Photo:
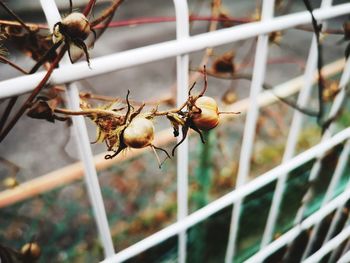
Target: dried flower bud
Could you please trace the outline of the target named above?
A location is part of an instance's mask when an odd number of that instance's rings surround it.
[[[235,54],[233,51],[230,51],[225,53],[214,61],[212,67],[212,68],[215,73],[234,73],[235,69],[235,66],[233,62]]]
[[[39,258],[41,254],[41,250],[40,246],[37,243],[33,242],[29,242],[31,243],[26,243],[21,249],[21,253],[25,256],[31,259],[37,259]]]
[[[278,45],[281,43],[283,34],[282,33],[281,31],[273,31],[275,32],[271,32],[269,35],[269,42]]]
[[[71,40],[77,39],[84,40],[89,36],[89,35],[91,31],[90,25],[88,20],[85,16],[84,14],[76,12],[69,14],[67,17],[63,18],[62,22],[58,22],[54,27],[53,34],[53,42],[56,43],[67,37],[72,38],[68,40]]]
[[[18,185],[18,181],[13,177],[8,177],[3,180],[3,185],[7,188],[13,188],[17,186]]]
[[[154,126],[152,121],[143,117],[139,116],[141,117],[135,117],[124,131],[123,136],[124,143],[128,146],[132,148],[143,148],[149,146],[152,142],[154,138]]]
[[[199,112],[194,114],[192,119],[197,128],[201,129],[202,130],[209,130],[214,128],[218,125],[219,121],[219,111],[218,106],[216,102],[213,98],[207,96],[203,96],[198,98],[195,103],[195,106],[201,110],[200,114]]]

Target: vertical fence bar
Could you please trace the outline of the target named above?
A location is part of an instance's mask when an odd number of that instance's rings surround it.
[[[276,222],[279,212],[279,208],[281,204],[282,199],[288,174],[284,174],[277,182],[274,194],[262,240],[261,244],[261,248],[265,247],[271,240],[275,229]],[[298,97],[297,104],[302,108],[306,108],[311,94],[313,84],[314,76],[316,70],[317,64],[317,45],[316,36],[313,36],[311,46],[310,48],[304,75],[304,85]],[[295,110],[287,140],[285,151],[283,156],[282,163],[283,163],[291,159],[294,155],[296,146],[300,131],[302,127],[302,123],[304,118],[304,114],[296,110]],[[333,0],[323,0],[321,4],[321,9],[326,8],[331,6]],[[323,22],[323,29],[326,25]]]
[[[178,147],[177,160],[177,207],[178,205],[177,220],[179,221],[183,220],[188,214],[188,153],[189,155],[188,146],[188,138]],[[179,106],[188,99],[188,86],[189,78],[188,80],[189,59],[188,54],[178,55],[176,59],[177,69],[177,105]],[[175,11],[176,15],[176,35],[178,40],[180,39],[189,37],[189,15],[187,1],[185,0],[174,0]],[[187,242],[186,231],[179,233],[178,250],[179,263],[186,263],[186,244]]]
[[[347,93],[346,88],[348,82],[350,78],[350,59],[348,59],[345,65],[343,73],[341,77],[339,85],[340,91],[336,96],[332,105],[328,118],[333,118],[337,113],[343,104]],[[331,181],[326,193],[324,200],[321,205],[323,205],[328,202],[332,195],[334,191],[335,186],[338,182],[341,174],[334,173],[332,177]],[[310,172],[309,181],[314,181],[318,177],[321,167],[322,159],[324,155],[318,157]],[[318,224],[313,230],[310,238],[303,255],[303,259],[307,257],[309,253],[316,238],[319,228]],[[296,223],[300,221],[304,214],[304,210],[305,210],[308,203],[307,199],[299,210],[296,219]],[[325,141],[331,137],[331,132],[334,127],[334,123],[333,122],[323,135],[321,141]],[[338,159],[342,162],[347,158],[343,157],[342,159]],[[346,165],[344,164],[340,163],[340,165]]]
[[[257,43],[251,88],[250,95],[249,109],[247,113],[246,121],[240,155],[239,167],[236,184],[236,189],[238,188],[246,182],[250,168],[250,164],[255,136],[256,126],[259,111],[259,107],[257,102],[258,96],[261,91],[266,71],[266,67],[268,50],[268,35],[259,35]],[[234,204],[231,219],[229,237],[226,251],[225,262],[230,263],[233,261],[236,248],[236,242],[239,224],[239,220],[242,201],[241,199]],[[273,18],[274,6],[274,0],[264,0],[262,5],[261,18],[263,20],[267,20]]]
[[[92,153],[86,127],[84,118],[80,116],[72,116],[73,123],[73,127],[75,134],[75,138],[80,156],[84,166],[85,174],[85,180],[91,205],[93,209],[95,219],[101,241],[104,251],[105,257],[111,256],[115,253],[107,218],[102,196],[95,167]],[[54,0],[40,0],[41,5],[44,12],[51,31],[55,23],[61,19],[60,15]],[[66,95],[69,107],[73,110],[80,110],[79,103],[79,94],[77,86],[75,83],[71,83],[68,87]],[[67,54],[62,60],[62,64],[70,63]]]

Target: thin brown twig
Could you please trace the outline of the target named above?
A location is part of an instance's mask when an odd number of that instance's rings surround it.
[[[85,99],[93,100],[97,100],[105,102],[110,102],[119,101],[126,104],[126,100],[123,98],[115,97],[104,95],[97,94],[89,92],[85,92],[81,91],[79,94],[80,98]],[[135,105],[140,105],[144,104],[149,105],[158,105],[164,103],[168,103],[172,100],[172,96],[168,95],[167,95],[162,98],[141,102],[133,100],[130,100],[131,103]],[[60,86],[56,86],[53,88],[59,92],[65,92],[66,90],[64,87]]]
[[[124,0],[115,0],[111,5],[110,7],[103,11],[103,13],[96,19],[90,23],[90,26],[93,27],[102,22],[106,19],[113,14],[123,1]]]
[[[86,109],[78,111],[71,110],[59,108],[55,108],[53,111],[56,113],[58,113],[68,115],[77,116],[81,115],[86,116],[92,115],[107,116],[111,115],[119,118],[121,115],[116,112],[111,110],[95,109]]]
[[[173,17],[161,17],[145,17],[125,20],[115,21],[111,21],[107,27],[112,28],[130,26],[158,23],[175,22],[177,18]],[[237,25],[247,23],[256,22],[259,20],[247,18],[225,17],[216,17],[206,16],[190,15],[189,18],[190,22],[197,21],[210,21],[223,22],[229,22],[233,23]],[[40,29],[45,30],[49,29],[48,25],[39,23],[25,23],[26,26],[30,28],[31,31],[36,31]],[[329,28],[321,31],[323,34],[342,35],[344,34],[344,30],[342,29]],[[16,21],[4,20],[0,19],[0,25],[10,26],[17,27],[23,27],[20,23]],[[313,32],[313,28],[309,26],[305,25],[301,25],[293,28],[296,29],[311,32]],[[100,29],[106,26],[102,22],[92,27],[95,29]]]
[[[45,24],[29,23],[25,23],[26,26],[32,31],[37,31],[39,29],[48,29],[48,26]],[[4,20],[0,19],[0,25],[15,27],[23,27],[23,25],[17,21]]]
[[[18,21],[25,30],[29,32],[27,33],[32,33],[31,29],[24,23],[20,17],[19,17],[9,8],[1,1],[0,0],[0,5],[17,21]]]
[[[94,6],[96,2],[96,0],[90,0],[88,4],[86,6],[83,12],[84,15],[87,16],[91,13],[92,9]]]
[[[14,96],[16,97],[11,97],[9,100],[8,105],[7,105],[3,114],[0,121],[0,133],[5,125],[8,118],[12,109],[14,106],[18,98],[18,96]]]
[[[0,55],[0,62],[6,64],[10,65],[11,66],[17,70],[24,74],[28,74],[28,72],[19,66],[8,59],[4,56]]]

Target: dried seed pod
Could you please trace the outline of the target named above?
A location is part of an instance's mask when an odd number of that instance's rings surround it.
[[[21,249],[21,253],[27,258],[34,259],[34,260],[39,258],[41,254],[41,249],[39,245],[35,242],[28,242],[30,243],[26,243]]]
[[[209,130],[214,128],[218,125],[219,121],[219,111],[218,106],[216,102],[213,98],[207,96],[203,96],[201,97],[200,97],[196,100],[195,105],[199,110],[200,108],[200,112],[196,113],[193,114],[192,120],[198,129],[203,130]]]
[[[233,61],[235,56],[235,53],[232,51],[231,51],[224,53],[224,54],[216,59],[213,63],[212,68],[215,73],[231,73],[233,74],[235,70],[235,66]]]
[[[66,38],[72,38],[68,40],[71,40],[77,39],[84,40],[88,37],[91,32],[91,30],[90,25],[88,20],[85,16],[84,14],[76,12],[70,14],[61,21],[63,22],[59,22],[54,26],[53,35],[53,42],[56,43]]]
[[[269,43],[273,43],[277,45],[280,45],[282,40],[282,37],[283,35],[281,31],[274,31],[269,34]]]
[[[338,94],[340,90],[338,81],[330,80],[331,81],[326,81],[324,91],[323,89],[323,94],[322,96],[324,101],[327,102],[328,102],[334,99],[334,97]]]
[[[123,133],[123,137],[124,143],[128,146],[132,148],[143,148],[151,145],[154,138],[154,131],[155,131],[153,123],[151,120],[141,116],[139,117],[135,117],[124,131]]]
[[[225,93],[222,98],[222,101],[226,104],[232,104],[238,100],[236,92],[232,89],[228,89]]]
[[[63,41],[68,51],[69,57],[72,63],[78,59],[79,59],[83,51],[84,53],[89,66],[90,66],[90,61],[89,56],[88,49],[84,41],[88,37],[91,32],[95,32],[91,28],[88,20],[84,14],[75,12],[69,15],[59,22],[54,25],[53,34],[53,41],[55,45],[59,45]]]
[[[3,180],[3,184],[6,188],[10,188],[10,189],[15,187],[18,186],[18,181],[13,177],[8,177]]]
[[[345,21],[347,22],[344,22],[343,26],[344,32],[344,40],[350,40],[350,21]]]

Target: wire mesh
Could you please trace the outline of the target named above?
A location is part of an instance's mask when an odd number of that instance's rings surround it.
[[[180,146],[177,167],[177,222],[170,225],[123,250],[115,252],[102,195],[84,122],[82,117],[74,117],[73,124],[79,134],[77,146],[80,150],[81,158],[85,168],[85,182],[87,186],[90,200],[105,256],[104,262],[121,262],[129,260],[141,253],[178,235],[178,262],[184,263],[188,257],[189,230],[226,209],[233,208],[231,220],[230,232],[227,242],[225,262],[235,262],[238,232],[241,226],[240,218],[244,212],[242,208],[244,199],[266,187],[277,182],[273,197],[269,197],[271,201],[270,211],[257,249],[245,258],[246,262],[261,262],[297,239],[302,232],[312,228],[313,232],[305,247],[303,258],[304,262],[318,262],[350,237],[350,229],[347,222],[337,234],[334,229],[340,219],[341,212],[350,198],[350,192],[346,186],[337,196],[336,192],[347,167],[350,148],[350,128],[343,128],[337,131],[332,125],[317,144],[301,153],[295,155],[298,136],[302,127],[303,115],[295,110],[288,137],[282,163],[252,180],[248,181],[257,122],[259,114],[259,101],[266,72],[266,63],[268,51],[268,33],[286,29],[311,22],[310,14],[305,11],[273,18],[274,0],[263,0],[262,11],[262,20],[193,36],[189,36],[189,12],[186,0],[174,0],[174,7],[176,14],[176,22],[177,36],[176,40],[169,41],[92,59],[91,70],[87,68],[85,63],[68,64],[55,70],[50,80],[51,84],[69,83],[67,96],[72,109],[79,109],[78,88],[73,81],[172,57],[177,57],[177,102],[179,106],[187,98],[188,84],[189,53],[258,36],[257,46],[251,87],[250,104],[245,126],[237,180],[235,188],[225,195],[210,202],[194,212],[189,214],[188,201],[188,191],[189,145],[187,140]],[[310,162],[312,167],[311,172],[305,178],[314,181],[320,174],[322,161],[329,151],[343,144],[336,166],[322,202],[317,208],[311,211],[308,203],[304,203],[295,221],[294,225],[274,239],[280,207],[282,206],[288,178],[293,171]],[[36,74],[0,81],[0,98],[5,98],[31,91],[43,76],[43,71]],[[308,60],[303,77],[303,87],[298,98],[298,104],[304,106],[308,103],[315,77],[317,53],[315,36],[311,44]],[[350,4],[339,4],[331,7],[331,1],[323,1],[320,9],[314,11],[315,18],[322,21],[350,13]],[[346,95],[346,89],[350,76],[350,61],[347,59],[340,82],[341,91],[337,95],[330,111],[330,117],[334,117],[344,102]],[[59,19],[57,7],[53,1],[41,1],[42,7],[46,15],[50,28]],[[322,223],[331,213],[335,213],[322,246],[315,249],[313,246]],[[339,262],[346,262],[350,255],[345,244]],[[335,251],[329,258],[335,257]],[[7,89],[9,85],[14,89]]]

